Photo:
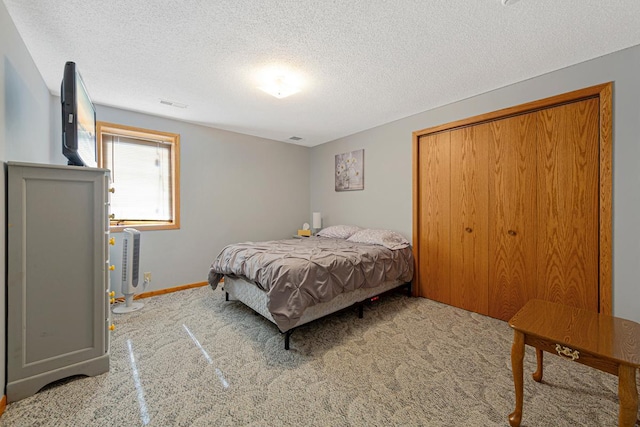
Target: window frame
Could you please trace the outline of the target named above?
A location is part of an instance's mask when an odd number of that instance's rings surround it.
[[[170,144],[170,153],[172,173],[171,176],[173,197],[172,198],[172,220],[168,221],[124,221],[110,220],[110,232],[119,232],[129,227],[139,228],[141,230],[159,230],[180,229],[180,135],[173,133],[152,130],[99,121],[96,124],[98,164],[98,167],[105,168],[104,163],[102,134],[105,133],[145,140],[152,140],[161,141]]]

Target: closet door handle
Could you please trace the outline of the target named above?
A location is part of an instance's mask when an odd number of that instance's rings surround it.
[[[511,236],[516,236],[517,234],[517,232],[513,230],[508,230],[507,234],[508,233]]]
[[[467,233],[472,233],[473,231],[473,229],[469,227],[466,227],[465,230]]]

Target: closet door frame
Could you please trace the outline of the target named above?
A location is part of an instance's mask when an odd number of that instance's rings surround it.
[[[613,82],[598,85],[527,103],[413,132],[413,184],[413,249],[415,266],[414,285],[414,296],[426,296],[424,291],[426,284],[420,284],[420,266],[419,260],[420,250],[419,237],[423,231],[419,229],[421,210],[419,201],[421,172],[419,167],[420,145],[420,137],[427,135],[492,121],[512,116],[536,111],[586,99],[595,98],[599,99],[599,234],[599,312],[608,315],[612,315],[612,142],[612,96]]]

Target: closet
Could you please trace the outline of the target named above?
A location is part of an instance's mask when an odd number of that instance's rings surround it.
[[[417,295],[507,321],[530,299],[537,298],[611,314],[611,87],[609,83],[436,127],[414,132],[414,253],[416,262],[415,287]]]

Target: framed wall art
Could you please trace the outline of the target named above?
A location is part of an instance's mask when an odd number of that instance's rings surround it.
[[[364,190],[364,149],[336,155],[335,158],[335,191],[345,191]]]

